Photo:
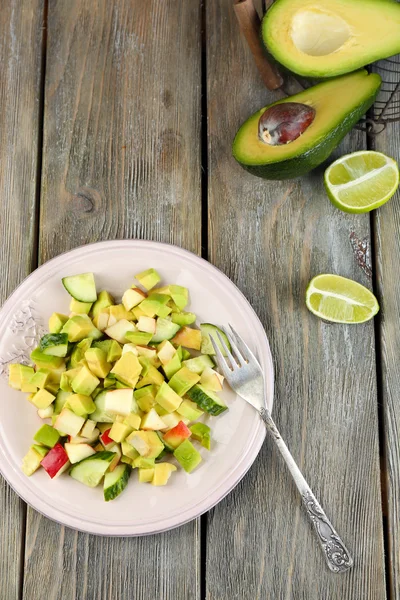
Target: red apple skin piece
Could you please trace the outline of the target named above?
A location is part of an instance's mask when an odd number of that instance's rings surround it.
[[[115,444],[115,442],[111,437],[110,439],[109,434],[111,430],[111,428],[107,430],[100,436],[100,438],[104,446],[108,445],[109,444]]]
[[[42,467],[45,469],[48,474],[52,479],[56,476],[59,471],[68,461],[68,456],[62,445],[58,442],[48,453],[41,462]]]
[[[191,436],[191,432],[189,428],[185,424],[182,420],[177,425],[164,434],[163,438],[167,443],[169,445],[174,448],[177,448],[183,441]]]

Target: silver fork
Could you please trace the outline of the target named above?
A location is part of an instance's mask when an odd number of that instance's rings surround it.
[[[303,476],[281,436],[265,403],[265,387],[263,373],[258,361],[240,336],[230,324],[230,332],[225,331],[231,346],[232,354],[221,335],[217,331],[218,339],[226,354],[227,361],[211,333],[210,338],[216,354],[216,362],[232,389],[258,411],[267,429],[284,459],[299,491],[308,516],[314,527],[318,541],[323,551],[328,566],[333,572],[338,573],[348,570],[353,564],[353,559],[323,510]]]

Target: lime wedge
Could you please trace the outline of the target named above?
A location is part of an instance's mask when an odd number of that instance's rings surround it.
[[[359,151],[342,157],[336,161],[325,171],[324,180],[327,193],[332,203],[338,208],[345,212],[352,213],[365,213],[377,208],[387,202],[395,193],[399,185],[399,169],[397,163],[391,158],[381,153],[372,151]]]
[[[309,284],[306,294],[306,304],[309,310],[317,316],[328,321],[339,323],[349,323],[351,324],[362,323],[369,320],[379,312],[379,306],[376,297],[364,286],[352,280],[333,274],[322,274],[313,278]]]

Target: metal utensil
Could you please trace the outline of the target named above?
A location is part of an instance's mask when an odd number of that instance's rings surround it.
[[[225,331],[231,346],[232,352],[230,351],[221,335],[217,332],[219,341],[226,355],[225,359],[216,340],[211,333],[210,338],[216,354],[216,362],[232,389],[258,411],[267,429],[284,459],[300,493],[308,516],[314,527],[318,541],[322,549],[329,568],[336,573],[346,572],[353,564],[353,559],[317,500],[298,467],[280,434],[265,403],[265,387],[263,373],[258,361],[243,340],[230,325],[230,332]]]

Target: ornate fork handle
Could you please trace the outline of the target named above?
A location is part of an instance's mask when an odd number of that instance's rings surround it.
[[[323,551],[328,566],[333,572],[338,573],[346,571],[353,565],[353,561],[347,549],[320,505],[303,476],[281,436],[272,418],[270,413],[266,408],[262,408],[259,412],[262,419],[268,431],[275,442],[287,465],[300,492],[308,516],[314,527],[320,545]]]

